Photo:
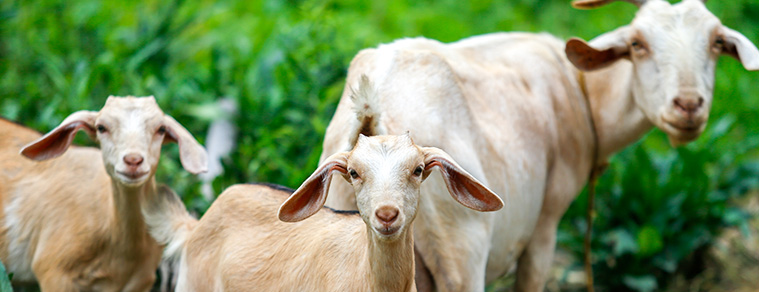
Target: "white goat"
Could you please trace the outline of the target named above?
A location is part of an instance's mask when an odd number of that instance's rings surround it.
[[[189,216],[176,196],[168,190],[156,201],[146,205],[144,213],[151,232],[159,242],[167,243],[166,257],[181,255],[177,291],[414,291],[414,249],[411,226],[418,209],[420,185],[435,166],[442,171],[451,196],[461,204],[478,211],[496,211],[504,205],[500,198],[482,185],[456,164],[449,156],[439,149],[416,146],[407,135],[397,136],[360,137],[354,150],[332,155],[293,193],[265,185],[234,185],[221,194],[199,222]],[[334,172],[352,183],[359,206],[359,213],[321,210]],[[279,207],[279,220],[275,215]]]
[[[152,286],[161,255],[161,248],[149,235],[140,210],[142,202],[155,196],[156,188],[154,178],[162,144],[169,141],[178,142],[183,166],[192,173],[203,172],[206,167],[206,152],[181,125],[161,111],[154,98],[109,97],[101,111],[79,111],[69,116],[57,127],[42,137],[33,130],[5,121],[0,126],[0,198],[3,207],[0,215],[0,257],[6,265],[16,284],[38,282],[42,291],[147,291]],[[96,138],[102,151],[88,147],[68,147],[80,128]],[[19,149],[24,156],[46,162],[35,162],[19,155]]]
[[[742,35],[726,27],[697,0],[687,0],[674,5],[662,0],[640,0],[638,13],[631,24],[600,36],[588,44],[575,38],[565,42],[546,34],[498,33],[474,37],[448,44],[422,38],[400,40],[374,49],[362,50],[351,63],[343,96],[325,135],[323,160],[335,153],[350,150],[357,135],[410,133],[419,145],[439,147],[449,153],[479,180],[502,196],[507,205],[503,210],[493,213],[478,213],[452,206],[444,197],[445,187],[440,176],[432,176],[422,188],[419,216],[414,226],[415,244],[421,258],[417,263],[417,283],[419,290],[436,289],[442,291],[483,291],[486,283],[506,274],[516,263],[517,269],[516,291],[542,291],[553,257],[558,221],[587,182],[590,171],[614,153],[638,139],[655,125],[664,131],[675,145],[694,140],[704,130],[711,104],[715,63],[721,53],[739,59],[748,70],[759,70],[759,50]],[[337,180],[332,185],[326,205],[338,209],[356,209],[356,204],[349,185]],[[612,1],[608,0],[586,0],[574,3],[580,7],[595,7]],[[360,92],[374,92],[374,97],[351,100],[352,88]],[[368,81],[360,82],[364,74],[376,84],[371,89]]]

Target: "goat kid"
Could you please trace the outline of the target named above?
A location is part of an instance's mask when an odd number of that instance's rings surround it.
[[[57,127],[42,137],[33,130],[5,121],[0,128],[0,159],[3,170],[0,174],[0,199],[2,206],[0,217],[0,257],[14,277],[14,284],[38,282],[42,291],[148,291],[155,280],[155,272],[161,257],[161,248],[148,233],[140,209],[142,203],[156,195],[155,173],[162,144],[172,142],[179,143],[181,162],[185,169],[193,173],[203,172],[206,168],[206,153],[186,129],[171,117],[162,112],[154,98],[116,97],[110,96],[100,111],[81,111],[71,114]],[[78,130],[83,130],[99,142],[101,151],[94,148],[69,146]],[[40,162],[35,162],[18,155],[19,151],[25,156]]]

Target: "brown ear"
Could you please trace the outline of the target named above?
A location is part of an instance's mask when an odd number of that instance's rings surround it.
[[[640,7],[648,1],[644,0],[577,0],[572,2],[572,7],[579,9],[593,9],[598,7],[603,6],[612,2],[619,1],[631,3],[639,7]]]
[[[60,125],[37,140],[23,147],[20,153],[28,158],[39,161],[45,160],[57,157],[63,154],[68,148],[72,142],[78,130],[81,129],[85,130],[90,136],[94,136],[94,123],[98,113],[93,111],[78,111],[68,116]]]
[[[180,158],[183,167],[188,171],[194,174],[206,172],[208,168],[208,158],[205,148],[198,143],[188,130],[187,130],[173,118],[168,115],[164,115],[164,119],[163,123],[166,128],[166,136],[164,141],[176,142],[179,146]]]
[[[435,147],[422,147],[425,154],[425,166],[424,179],[429,175],[433,167],[439,167],[449,192],[456,201],[465,206],[474,210],[481,211],[495,211],[500,210],[503,206],[503,201],[493,192],[479,182],[462,168],[445,152]]]
[[[629,28],[625,26],[604,34],[596,38],[589,44],[578,38],[571,38],[566,42],[565,52],[569,61],[579,69],[585,71],[591,71],[604,68],[629,55],[629,49],[626,40],[629,34]]]
[[[759,51],[755,45],[747,38],[742,34],[729,28],[722,26],[722,33],[725,41],[723,53],[732,57],[738,60],[743,64],[744,68],[751,71],[755,71],[759,70]]]
[[[335,153],[327,159],[281,206],[278,212],[278,216],[281,221],[288,222],[296,222],[308,218],[320,210],[324,206],[331,181],[333,172],[338,171],[343,174],[347,174],[347,161],[348,152]]]

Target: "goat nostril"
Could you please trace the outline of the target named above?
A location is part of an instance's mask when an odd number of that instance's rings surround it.
[[[141,155],[133,153],[125,155],[123,159],[126,164],[130,166],[138,166],[142,163],[144,159]]]
[[[399,212],[397,208],[391,207],[389,207],[385,206],[387,207],[382,207],[378,209],[375,213],[376,217],[384,224],[389,224],[393,222],[394,222],[397,217]]]

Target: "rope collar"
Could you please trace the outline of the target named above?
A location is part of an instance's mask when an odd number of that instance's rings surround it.
[[[608,165],[608,163],[604,162],[599,163],[599,155],[600,149],[599,140],[591,107],[590,98],[588,94],[585,76],[584,72],[578,69],[577,79],[586,103],[586,107],[589,117],[593,142],[592,148],[592,162],[590,171],[588,175],[588,201],[586,215],[587,226],[584,241],[584,264],[586,275],[586,284],[588,292],[594,292],[593,279],[591,242],[592,236],[592,225],[595,214],[594,210],[595,188],[598,177],[602,174]]]

